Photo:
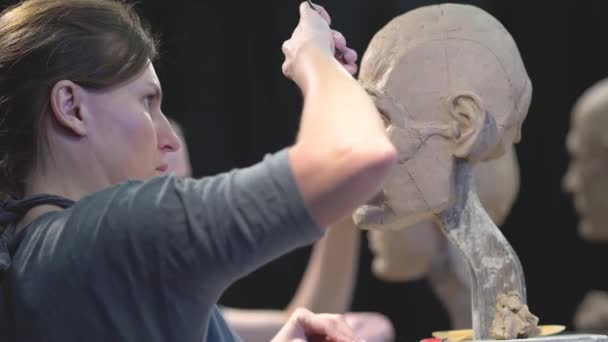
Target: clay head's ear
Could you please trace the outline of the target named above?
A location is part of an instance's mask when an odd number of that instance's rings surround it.
[[[85,90],[77,84],[68,80],[61,80],[54,85],[51,91],[50,98],[51,110],[53,117],[60,126],[66,129],[69,134],[80,136],[86,135],[86,127],[81,112],[82,103]]]
[[[458,133],[456,137],[455,146],[453,152],[456,157],[473,161],[479,161],[488,159],[493,155],[500,140],[497,131],[496,123],[491,115],[488,115],[480,98],[475,94],[468,92],[461,92],[452,96],[449,100],[449,111],[457,126]]]

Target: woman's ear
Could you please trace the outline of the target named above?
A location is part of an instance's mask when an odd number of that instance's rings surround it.
[[[81,110],[84,93],[84,89],[74,82],[67,80],[61,80],[54,85],[51,91],[50,101],[52,114],[57,123],[72,134],[78,136],[84,136],[87,132],[85,123],[81,114]]]
[[[453,152],[456,157],[473,161],[477,161],[484,160],[495,148],[497,143],[499,142],[496,125],[493,117],[487,113],[480,98],[476,94],[468,92],[460,92],[449,98],[449,111],[458,128],[458,133],[455,139],[455,144]]]

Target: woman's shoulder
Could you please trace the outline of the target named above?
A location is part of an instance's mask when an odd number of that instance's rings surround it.
[[[125,265],[124,260],[134,250],[141,250],[142,246],[153,249],[152,242],[158,243],[160,239],[150,236],[159,232],[152,225],[159,225],[149,202],[154,201],[154,193],[164,186],[171,186],[172,178],[168,176],[144,182],[140,181],[130,181],[115,185],[84,197],[69,208],[57,211],[48,212],[37,217],[23,229],[16,242],[13,259],[14,273],[21,274],[44,270],[41,274],[45,274],[49,271],[87,274],[91,268],[111,270],[110,264],[117,265]]]
[[[162,189],[171,188],[174,181],[172,176],[165,176],[146,181],[129,181],[112,186],[86,196],[79,200],[72,206],[62,210],[48,212],[39,216],[26,226],[18,237],[19,251],[26,251],[31,253],[40,248],[45,253],[61,251],[69,251],[75,255],[82,251],[86,253],[91,253],[100,248],[105,248],[105,242],[117,243],[126,236],[132,235],[128,231],[133,225],[137,226],[145,220],[154,221],[151,204]],[[134,216],[141,220],[134,220]]]

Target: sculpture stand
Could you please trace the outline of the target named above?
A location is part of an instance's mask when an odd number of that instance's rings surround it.
[[[493,340],[490,333],[496,310],[497,295],[517,291],[521,297],[522,304],[526,304],[526,291],[523,271],[520,261],[509,243],[487,214],[482,206],[476,193],[471,163],[464,160],[456,160],[455,165],[455,187],[456,202],[452,207],[442,212],[438,217],[441,230],[451,243],[461,252],[470,274],[472,319],[474,335],[474,341],[488,341]],[[608,337],[603,335],[559,335],[506,341],[540,341],[589,342],[608,342]]]

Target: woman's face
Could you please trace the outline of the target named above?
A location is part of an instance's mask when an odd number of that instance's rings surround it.
[[[128,180],[142,180],[167,173],[168,167],[168,154],[179,149],[180,145],[178,138],[161,110],[161,89],[159,80],[151,63],[142,73],[123,84],[101,91],[86,91],[86,99],[82,105],[85,111],[90,112],[87,135],[92,145],[92,151],[94,159],[103,170],[110,183],[114,184]]]

